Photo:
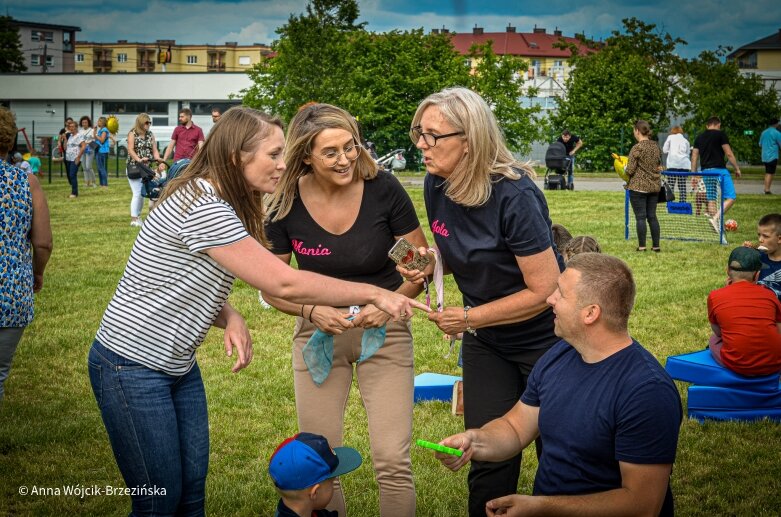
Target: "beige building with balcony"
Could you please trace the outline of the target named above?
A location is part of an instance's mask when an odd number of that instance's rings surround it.
[[[781,28],[775,33],[740,47],[728,55],[728,59],[736,61],[741,73],[758,75],[768,89],[775,89],[781,97]]]
[[[11,24],[18,28],[23,53],[27,69],[25,73],[74,73],[74,44],[79,27],[13,20]]]
[[[172,72],[187,73],[210,72],[244,72],[260,61],[261,57],[271,53],[271,48],[264,44],[240,45],[234,42],[227,42],[222,45],[177,45],[175,40],[158,40],[152,43],[129,42],[125,40],[120,40],[115,43],[77,42],[75,46],[75,72],[80,73],[133,73]]]

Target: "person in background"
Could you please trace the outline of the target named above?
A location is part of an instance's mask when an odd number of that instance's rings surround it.
[[[99,146],[95,155],[97,164],[99,181],[101,188],[108,188],[108,175],[107,166],[111,143],[110,133],[107,127],[107,118],[102,116],[98,119],[97,124],[93,131],[94,141],[98,142]]]
[[[166,162],[174,147],[173,161],[176,162],[182,159],[192,159],[196,152],[203,147],[205,139],[202,129],[192,122],[192,111],[188,108],[182,108],[179,112],[179,124],[175,129],[171,137],[171,141],[166,148],[163,157],[163,161]]]
[[[43,175],[41,168],[42,165],[36,149],[33,147],[30,151],[30,157],[28,161],[30,165],[33,174],[41,178]]]
[[[32,173],[32,169],[30,163],[24,159],[22,154],[18,152],[13,154],[13,165],[21,169],[26,173]]]
[[[465,428],[477,428],[506,413],[519,400],[534,365],[556,342],[553,311],[544,301],[555,291],[557,279],[565,264],[554,246],[548,207],[543,194],[533,181],[535,174],[530,165],[517,162],[507,147],[494,114],[483,98],[467,88],[449,88],[425,98],[418,106],[411,125],[410,139],[422,153],[427,172],[424,182],[424,198],[429,221],[444,272],[453,274],[463,298],[463,306],[451,306],[428,315],[441,331],[450,336],[463,332],[462,353]],[[516,492],[521,462],[521,450],[499,461],[473,461],[468,477],[470,517],[484,516],[486,501]],[[399,269],[409,281],[423,283],[424,274]],[[421,247],[419,252],[435,260],[431,252]]]
[[[575,256],[582,253],[601,253],[602,251],[598,242],[594,237],[588,236],[576,236],[571,239],[563,250],[563,255],[565,262],[568,262]]]
[[[136,118],[134,126],[128,134],[128,151],[127,164],[142,163],[148,166],[151,161],[157,161],[159,170],[163,170],[164,164],[159,155],[154,135],[150,129],[152,121],[147,113],[140,113]],[[143,183],[142,179],[128,178],[132,193],[130,208],[131,219],[130,226],[141,227],[142,223],[141,217],[144,201],[142,190]]]
[[[75,121],[71,119],[68,123],[67,130],[67,137],[65,149],[65,164],[69,182],[71,186],[71,191],[70,198],[77,198],[79,194],[78,189],[78,171],[81,160],[86,148],[83,134],[79,132]]]
[[[14,355],[23,333],[34,317],[33,294],[41,291],[44,281],[44,272],[53,247],[48,205],[37,177],[18,168],[5,161],[0,161],[0,198],[3,203],[3,230],[0,234],[0,330],[0,403],[4,396],[4,384],[9,374]],[[17,129],[13,113],[4,107],[0,107],[0,156],[5,157],[16,141]]]
[[[211,115],[213,123],[217,123],[220,119],[222,114],[222,109],[218,106],[213,106],[211,109]]]
[[[710,352],[716,362],[741,375],[758,376],[781,373],[781,304],[773,291],[757,284],[757,280],[762,270],[768,267],[763,261],[759,251],[749,247],[741,246],[732,250],[728,260],[726,286],[711,292],[707,298],[708,316],[713,332],[709,342]]]
[[[569,189],[574,189],[574,178],[575,156],[576,154],[583,145],[583,141],[578,136],[573,134],[566,128],[561,134],[561,136],[556,140],[564,145],[569,159],[569,165],[567,183]]]
[[[681,125],[677,125],[672,127],[668,136],[663,145],[662,152],[667,155],[666,164],[667,171],[682,172],[690,172],[691,168],[691,147],[689,142],[684,135]],[[682,176],[675,176],[675,180],[679,193],[679,200],[686,203],[687,191],[688,187],[686,177]]]
[[[621,515],[674,516],[674,502],[670,482],[683,414],[678,390],[670,377],[652,354],[629,335],[628,322],[635,300],[636,286],[630,268],[618,258],[596,253],[584,253],[573,257],[558,280],[556,291],[547,299],[556,314],[555,329],[561,340],[536,363],[522,396],[506,414],[482,426],[445,438],[440,444],[464,451],[461,457],[436,452],[435,456],[454,472],[470,461],[496,462],[515,455],[539,436],[544,444],[535,477],[532,495],[513,494],[489,500],[483,509],[487,517],[533,515],[559,516],[590,515],[594,516]]]
[[[82,164],[85,182],[86,187],[96,187],[95,180],[95,173],[93,165],[95,152],[90,143],[94,141],[94,130],[91,119],[87,116],[82,116],[79,121],[79,132],[82,136],[85,146],[84,152],[82,158]]]
[[[286,156],[287,169],[270,201],[266,230],[272,244],[271,251],[288,265],[294,254],[299,268],[341,279],[364,282],[415,298],[422,287],[403,280],[387,253],[401,237],[416,247],[428,246],[410,197],[395,176],[379,169],[377,165],[360,145],[360,132],[354,118],[345,110],[328,104],[311,104],[301,108],[288,125]],[[380,515],[390,517],[415,515],[416,500],[410,452],[414,395],[413,340],[410,322],[395,323],[373,305],[363,306],[355,315],[345,306],[301,305],[277,298],[263,290],[266,301],[279,310],[297,318],[294,331],[292,360],[299,430],[324,434],[332,445],[342,445],[346,404],[355,376],[360,386],[360,396],[367,413],[372,459],[380,495]],[[333,337],[333,353],[323,376],[309,354],[323,332]],[[330,508],[346,516],[344,494],[338,481]]]
[[[65,154],[65,150],[70,133],[68,131],[68,127],[69,123],[73,121],[73,117],[66,117],[64,126],[59,132],[57,139],[57,146],[59,153],[60,158],[64,161]]]
[[[281,121],[246,106],[229,109],[213,129],[206,144],[184,171],[171,180],[137,236],[120,282],[104,314],[87,359],[90,382],[118,465],[130,493],[133,515],[204,515],[209,454],[209,424],[206,395],[195,352],[212,326],[224,329],[224,346],[235,373],[248,366],[253,357],[252,336],[243,316],[227,302],[236,277],[255,289],[295,303],[334,306],[372,304],[395,321],[412,317],[413,308],[429,310],[426,306],[403,295],[371,285],[344,281],[289,267],[269,252],[263,226],[264,210],[263,195],[272,193],[286,167],[283,156],[285,142]],[[166,325],[148,325],[138,321],[141,314],[166,315]],[[165,492],[143,493],[153,487],[165,488]]]
[[[571,233],[567,229],[567,228],[560,224],[554,223],[551,228],[552,228],[553,240],[557,250],[561,253],[565,248],[567,244],[571,241],[573,237]]]
[[[765,166],[764,189],[764,193],[768,195],[772,194],[771,189],[772,181],[777,168],[779,157],[779,147],[781,147],[781,130],[779,132],[778,119],[774,117],[769,121],[768,126],[762,133],[760,137],[759,144],[762,150],[761,160]]]
[[[637,119],[633,129],[634,136],[637,142],[630,151],[625,171],[629,177],[629,181],[626,186],[629,191],[629,200],[636,219],[636,229],[639,245],[636,251],[645,252],[646,248],[647,231],[650,226],[652,242],[652,249],[655,253],[660,251],[660,226],[656,215],[656,211],[661,183],[661,152],[656,142],[651,140],[651,128],[647,121]]]

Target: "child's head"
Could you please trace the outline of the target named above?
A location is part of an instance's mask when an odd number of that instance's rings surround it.
[[[333,479],[358,468],[362,462],[360,454],[354,449],[347,447],[339,447],[332,449],[326,439],[320,435],[303,432],[291,437],[282,442],[271,456],[269,467],[269,472],[279,493],[285,500],[292,501],[310,499],[313,509],[324,509],[330,501],[333,491]]]
[[[17,152],[13,154],[13,162],[16,163],[20,163],[23,161],[23,157],[21,153]]]
[[[777,213],[764,215],[758,222],[758,236],[760,249],[767,252],[768,255],[773,255],[781,250],[781,214]]]
[[[591,252],[598,253],[602,252],[601,248],[596,239],[590,236],[578,236],[571,239],[564,249],[563,256],[566,262],[574,256],[581,253]]]
[[[572,238],[571,233],[563,225],[559,224],[552,224],[552,230],[554,243],[559,253],[562,253],[566,246]]]

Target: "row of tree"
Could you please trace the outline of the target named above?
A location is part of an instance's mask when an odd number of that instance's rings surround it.
[[[692,138],[704,129],[704,120],[715,114],[721,117],[739,159],[755,162],[759,159],[758,136],[769,118],[779,113],[779,99],[774,90],[765,89],[760,79],[741,75],[735,63],[723,60],[725,49],[705,52],[691,61],[677,56],[678,47],[687,43],[635,18],[623,20],[623,27],[598,46],[586,41],[596,51],[578,54],[576,47],[561,40],[561,45],[571,47],[573,70],[565,85],[566,95],[558,101],[559,109],[546,118],[534,104],[522,100],[536,96],[536,91],[526,88],[518,72],[527,70],[529,64],[517,57],[495,54],[490,43],[472,48],[468,57],[478,63],[475,71],[453,47],[448,34],[424,34],[423,29],[378,34],[365,31],[365,24],[356,23],[360,14],[356,0],[310,0],[305,13],[290,16],[287,23],[279,28],[273,57],[258,64],[249,72],[254,85],[242,92],[244,103],[276,114],[289,121],[301,105],[313,101],[331,103],[349,110],[359,121],[367,138],[375,142],[380,151],[412,146],[406,136],[417,105],[425,96],[449,86],[466,86],[481,94],[492,106],[512,150],[525,154],[533,141],[545,141],[565,126],[588,142],[578,162],[594,169],[608,169],[612,160],[609,153],[626,148],[632,125],[637,118],[647,119],[657,131],[667,132],[672,117],[685,120],[684,129]],[[754,129],[753,136],[743,133]]]

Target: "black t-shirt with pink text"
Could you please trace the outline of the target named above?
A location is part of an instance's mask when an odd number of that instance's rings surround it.
[[[487,203],[478,207],[465,207],[454,202],[445,195],[445,180],[429,174],[424,179],[424,197],[431,230],[444,262],[450,269],[462,294],[465,305],[479,306],[523,290],[527,287],[516,258],[528,256],[553,248],[562,271],[564,264],[554,245],[548,208],[543,194],[527,175],[517,180],[501,179],[492,184],[492,193]],[[529,349],[550,346],[554,340],[551,309],[527,321],[479,329],[478,338],[489,343],[500,345],[510,341],[522,341]]]
[[[420,226],[414,207],[408,195],[397,179],[390,174],[381,171],[375,179],[365,181],[363,196],[357,219],[351,228],[341,235],[335,235],[325,230],[314,221],[297,193],[290,212],[282,220],[266,223],[266,233],[272,245],[271,251],[278,255],[294,253],[299,269],[310,271],[345,280],[367,283],[391,290],[396,290],[404,280],[395,269],[396,265],[388,256],[388,252],[395,242],[395,237],[407,234]]]

